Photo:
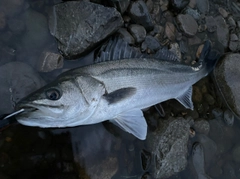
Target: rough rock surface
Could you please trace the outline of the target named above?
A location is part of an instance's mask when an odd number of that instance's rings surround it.
[[[58,48],[63,54],[66,58],[72,58],[80,56],[84,52],[85,52],[93,48],[96,44],[104,39],[113,33],[117,30],[123,25],[123,21],[120,13],[114,8],[110,8],[100,5],[88,2],[82,1],[71,1],[55,5],[50,15],[49,22],[49,26],[51,34],[57,38],[58,42]]]
[[[186,119],[179,117],[181,118],[169,118],[168,120],[161,122],[164,123],[159,126],[163,126],[153,133],[147,136],[148,145],[154,156],[155,162],[154,170],[153,174],[154,178],[165,178],[169,177],[174,174],[183,170],[184,170],[187,164],[187,145],[189,137],[189,128],[190,130],[189,120],[184,120]]]
[[[224,100],[229,108],[239,117],[240,117],[240,95],[239,91],[240,87],[239,79],[240,77],[240,73],[239,68],[240,64],[239,57],[240,59],[240,54],[234,53],[229,53],[224,56],[219,62],[214,70],[214,75],[217,86]]]
[[[12,112],[16,103],[17,102],[21,99],[35,90],[39,88],[44,85],[44,82],[40,77],[30,66],[20,62],[12,62],[1,66],[0,67],[0,85],[1,83],[0,93],[1,105],[2,103],[0,110],[0,114],[6,114]],[[9,74],[7,75],[4,74]]]

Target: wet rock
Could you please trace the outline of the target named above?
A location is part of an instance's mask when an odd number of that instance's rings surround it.
[[[130,3],[130,0],[123,0],[119,1],[111,0],[109,2],[122,14],[126,11]]]
[[[140,43],[144,41],[146,36],[146,31],[144,27],[140,25],[135,24],[131,24],[128,28],[130,32],[134,38],[137,43]]]
[[[195,20],[199,20],[201,17],[200,13],[198,11],[191,8],[186,8],[188,9],[184,10],[185,13],[192,16]]]
[[[169,40],[174,41],[175,41],[176,28],[175,27],[173,24],[174,23],[168,22],[167,22],[165,26],[165,33]]]
[[[11,31],[15,34],[21,34],[25,29],[25,25],[23,21],[23,20],[15,18],[11,18],[13,19],[8,20],[8,26]]]
[[[203,146],[199,143],[195,143],[193,146],[192,155],[192,159],[193,165],[197,174],[198,178],[210,178],[205,172],[204,151]]]
[[[111,179],[116,172],[117,172],[118,168],[118,162],[117,158],[113,157],[109,157],[105,159],[98,164],[96,164],[87,169],[87,173],[88,173],[91,179],[97,179],[102,178],[107,179]]]
[[[199,119],[195,121],[194,120],[194,124],[193,127],[197,133],[199,133],[207,135],[209,133],[210,129],[210,125],[208,121],[204,119]]]
[[[95,47],[97,43],[98,43],[113,33],[117,30],[123,25],[123,21],[121,16],[119,12],[114,8],[105,7],[101,5],[96,4],[84,1],[70,1],[55,5],[50,15],[49,20],[49,26],[51,34],[57,38],[58,42],[58,48],[63,54],[66,58],[73,58],[77,57],[87,50],[90,50]],[[71,11],[68,10],[71,9]]]
[[[0,3],[0,12],[2,12],[8,17],[12,17],[20,13],[23,9],[25,5],[25,0],[1,0]]]
[[[146,5],[143,0],[140,0],[132,2],[129,8],[129,15],[134,23],[144,26],[144,28],[148,31],[152,30],[154,26],[153,21]]]
[[[56,53],[50,52],[43,52],[39,59],[38,64],[38,70],[41,72],[49,72],[63,67],[63,59],[62,55]]]
[[[119,36],[124,39],[124,41],[128,42],[128,44],[132,44],[131,45],[135,43],[135,41],[132,35],[124,28],[121,28],[116,32],[121,35]]]
[[[223,8],[221,7],[219,7],[218,10],[221,15],[225,18],[227,17],[229,13]]]
[[[223,118],[225,122],[228,126],[232,126],[234,122],[234,117],[233,113],[229,110],[228,109],[224,111],[224,118]]]
[[[0,30],[4,29],[6,25],[6,18],[4,13],[2,12],[0,12]]]
[[[189,132],[190,128],[189,121],[182,118],[170,118],[165,121],[161,121],[160,128],[154,132],[148,134],[147,139],[148,147],[152,152],[155,162],[154,168],[152,173],[154,178],[166,178],[172,175],[185,169],[187,162],[186,153],[187,155],[187,145],[189,138]]]
[[[218,16],[216,17],[215,18],[215,19],[217,27],[217,37],[219,42],[226,48],[228,44],[229,36],[229,30],[225,20],[222,18],[224,17]]]
[[[196,5],[199,11],[203,14],[207,14],[209,11],[209,0],[196,0]]]
[[[189,3],[190,0],[170,0],[170,4],[169,4],[173,11],[178,12],[179,12],[185,8]]]
[[[1,82],[0,95],[1,103],[6,105],[1,105],[0,112],[0,114],[4,114],[12,112],[17,102],[24,97],[44,85],[44,82],[36,72],[29,66],[23,63],[19,62],[13,62],[0,66],[0,84]]]
[[[146,45],[148,49],[152,52],[156,52],[160,47],[160,45],[159,41],[155,38],[149,35],[147,35],[144,42],[142,43]]]
[[[186,36],[190,36],[190,37],[194,36],[197,32],[198,28],[198,24],[197,23],[192,16],[188,15],[189,14],[183,15],[184,14],[180,14],[177,16],[177,20],[180,25],[180,27],[183,32]]]
[[[222,57],[216,66],[215,70],[214,71],[214,78],[218,89],[224,100],[229,108],[239,117],[240,115],[240,95],[239,91],[240,85],[238,82],[240,77],[240,73],[238,68],[240,64],[239,57],[240,59],[240,54],[234,53],[229,53]]]
[[[208,16],[205,18],[206,22],[207,30],[210,32],[215,32],[217,29],[216,23],[214,18],[212,16]]]

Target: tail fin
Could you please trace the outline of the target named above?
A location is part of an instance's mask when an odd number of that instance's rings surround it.
[[[216,64],[220,56],[219,52],[215,50],[211,50],[211,43],[208,39],[204,44],[204,46],[200,55],[198,63],[193,66],[193,68],[196,72],[197,71],[201,69],[205,69],[204,70],[205,75],[206,75],[212,71]]]

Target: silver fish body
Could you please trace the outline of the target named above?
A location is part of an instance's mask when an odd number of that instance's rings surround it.
[[[207,63],[198,69],[178,63],[148,58],[142,58],[138,59],[126,59],[111,61],[107,61],[80,68],[71,70],[61,75],[53,82],[49,84],[25,98],[18,104],[18,108],[28,109],[27,111],[18,115],[17,119],[22,125],[45,127],[69,127],[81,125],[93,124],[108,120],[142,140],[146,138],[147,130],[147,125],[141,109],[146,108],[169,99],[176,99],[187,108],[193,109],[193,105],[191,100],[192,90],[192,85],[209,73],[210,68]]]

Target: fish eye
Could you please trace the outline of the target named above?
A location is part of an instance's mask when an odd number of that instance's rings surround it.
[[[51,88],[45,91],[45,96],[46,94],[47,99],[52,100],[57,100],[61,98],[61,93],[59,89],[53,88]]]

